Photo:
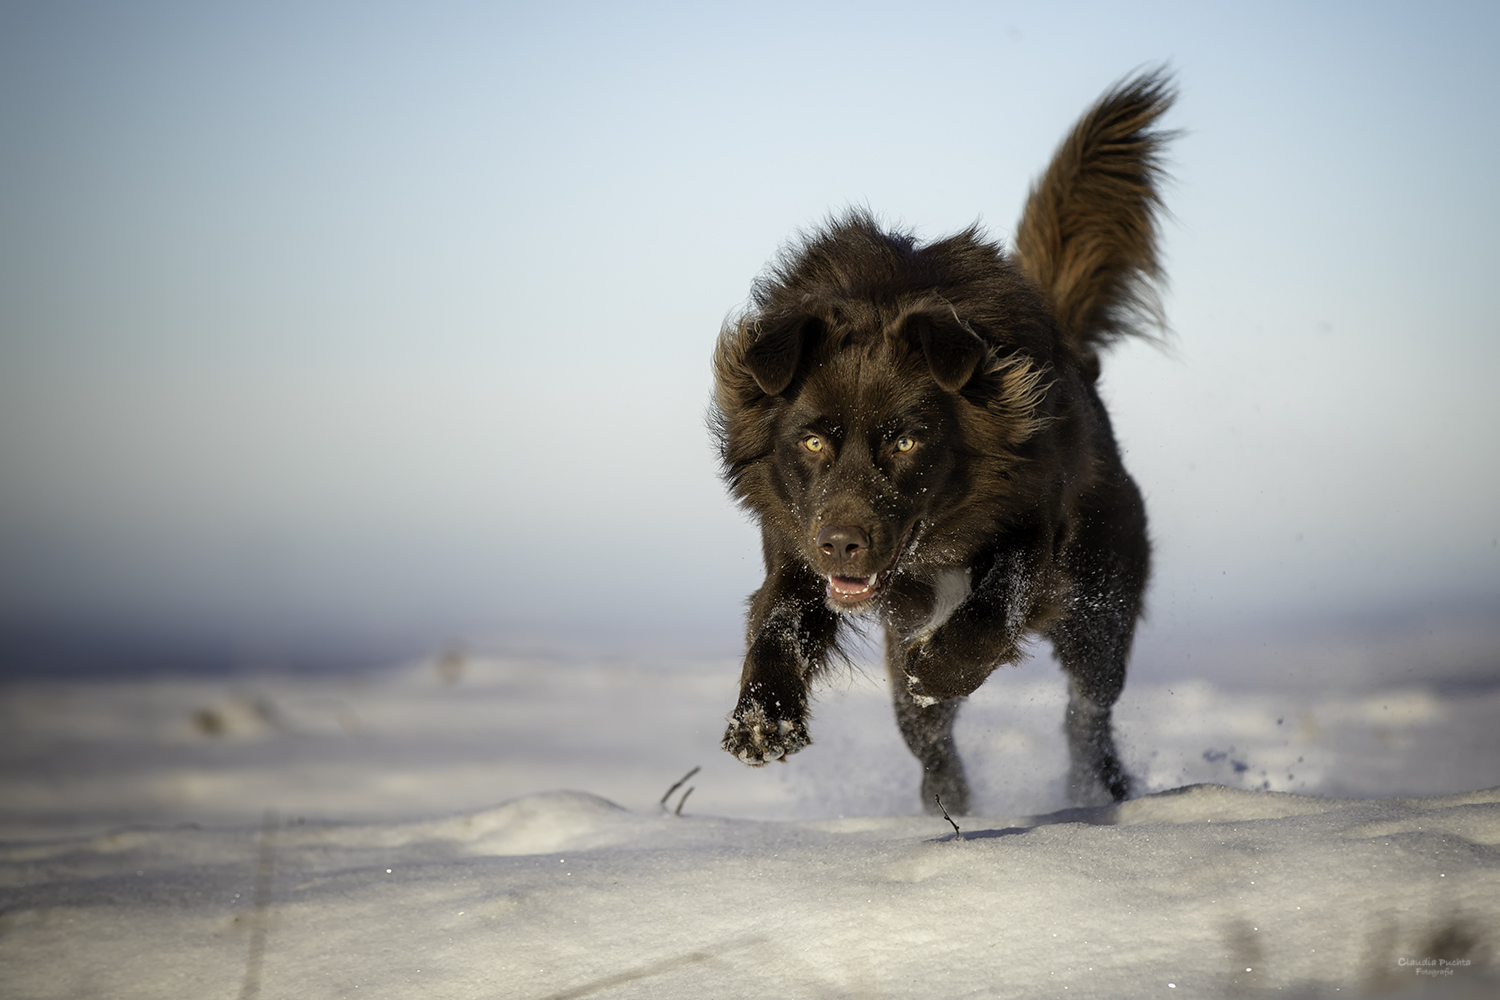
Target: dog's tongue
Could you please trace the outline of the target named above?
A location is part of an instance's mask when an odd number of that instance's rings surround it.
[[[854,596],[866,592],[875,584],[878,574],[867,577],[856,577],[830,576],[828,579],[830,591],[837,595],[846,596]]]

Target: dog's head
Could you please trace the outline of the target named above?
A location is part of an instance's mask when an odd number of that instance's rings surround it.
[[[727,326],[715,357],[717,420],[726,477],[738,499],[756,514],[780,551],[795,555],[827,581],[827,599],[836,609],[854,611],[871,606],[901,567],[961,562],[960,537],[972,536],[976,520],[991,529],[1004,512],[983,507],[1014,491],[1010,474],[1023,459],[1016,450],[1045,424],[1043,367],[972,323],[942,296],[914,293],[889,302],[860,298],[805,298],[791,308],[763,311]]]

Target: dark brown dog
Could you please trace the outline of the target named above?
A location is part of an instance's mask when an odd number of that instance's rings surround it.
[[[1027,635],[1047,636],[1071,684],[1065,725],[1071,753],[1070,790],[1078,801],[1126,798],[1131,783],[1114,745],[1111,723],[1148,574],[1149,550],[1142,498],[1123,467],[1096,384],[1101,346],[1160,324],[1156,243],[1161,149],[1168,136],[1152,127],[1174,98],[1166,76],[1152,72],[1112,88],[1079,122],[1032,191],[1010,253],[972,228],[929,245],[880,229],[869,215],[853,211],[783,253],[754,288],[750,311],[725,326],[714,354],[716,427],[727,485],[761,525],[767,579],[751,599],[741,691],[722,746],[757,767],[807,746],[808,683],[839,653],[839,633],[847,615],[870,614],[883,623],[898,724],[924,769],[923,804],[967,812],[969,789],[951,735],[958,706],[995,668],[1018,660]]]

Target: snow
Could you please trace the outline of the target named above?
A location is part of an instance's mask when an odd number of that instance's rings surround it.
[[[1146,794],[1116,807],[1070,810],[1063,801],[1062,677],[1040,659],[991,679],[960,715],[958,737],[975,783],[976,816],[956,817],[961,837],[942,819],[917,814],[918,775],[894,728],[883,682],[864,672],[834,679],[816,698],[812,745],[786,763],[750,770],[716,748],[738,675],[734,663],[608,661],[511,655],[455,657],[354,676],[11,683],[0,689],[0,979],[5,997],[1028,997],[1494,995],[1500,979],[1500,767],[1500,687],[1378,683],[1276,691],[1197,680],[1132,682],[1116,714],[1123,751]],[[695,766],[701,767],[662,804],[663,792]]]

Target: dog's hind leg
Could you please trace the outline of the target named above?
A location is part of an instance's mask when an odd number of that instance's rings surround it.
[[[1123,688],[1135,624],[1139,617],[1149,558],[1138,494],[1134,511],[1129,504],[1102,516],[1097,511],[1066,555],[1074,591],[1065,604],[1063,615],[1049,632],[1057,656],[1069,679],[1069,699],[1064,726],[1070,752],[1069,795],[1081,805],[1123,800],[1131,794],[1131,779],[1119,757],[1112,730],[1111,711]]]
[[[1112,731],[1112,708],[1122,690],[1136,613],[1127,595],[1096,592],[1075,597],[1070,612],[1052,631],[1053,646],[1069,681],[1069,698],[1064,725],[1070,753],[1069,798],[1082,805],[1127,799],[1131,789],[1130,778],[1118,754]]]
[[[1119,757],[1112,733],[1112,706],[1102,706],[1081,691],[1078,681],[1070,675],[1069,698],[1064,727],[1070,751],[1068,786],[1070,799],[1083,805],[1101,804],[1106,801],[1122,801],[1130,795],[1131,779]]]
[[[957,697],[925,706],[919,705],[910,693],[904,668],[904,644],[900,636],[886,630],[887,668],[892,691],[896,719],[905,743],[923,767],[922,798],[924,809],[929,813],[938,814],[939,808],[934,797],[940,797],[943,808],[954,814],[968,814],[970,794],[964,768],[953,739],[953,728],[962,699]]]

